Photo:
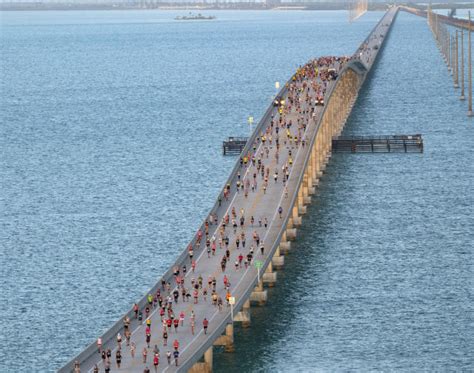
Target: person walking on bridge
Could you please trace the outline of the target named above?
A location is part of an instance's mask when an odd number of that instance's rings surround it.
[[[179,351],[177,350],[176,349],[173,353],[174,358],[175,362],[175,365],[178,366]]]
[[[142,359],[143,363],[146,363],[147,358],[147,354],[148,352],[146,347],[144,347],[142,351]]]
[[[116,351],[116,362],[118,369],[120,369],[122,358],[121,351],[120,349]]]
[[[135,357],[136,346],[135,342],[132,341],[130,345],[130,351],[132,359],[136,358]]]
[[[168,333],[166,329],[163,332],[163,345],[166,346],[167,346]]]
[[[179,342],[176,338],[173,343],[173,347],[176,351],[177,350],[179,349]]]
[[[208,324],[209,326],[209,321],[206,319],[208,318],[204,318],[203,322],[204,334],[207,334]]]

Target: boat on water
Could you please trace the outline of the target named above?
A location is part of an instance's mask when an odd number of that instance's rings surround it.
[[[184,16],[179,16],[175,17],[175,20],[212,20],[217,18],[214,16],[205,16],[199,13],[200,14],[195,15],[191,13],[188,14],[190,15]]]

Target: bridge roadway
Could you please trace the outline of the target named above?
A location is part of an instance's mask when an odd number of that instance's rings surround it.
[[[178,266],[182,274],[183,264],[188,268],[184,280],[184,286],[191,294],[189,301],[183,301],[180,290],[179,301],[172,306],[174,315],[177,319],[182,311],[185,315],[184,326],[179,326],[176,333],[173,327],[168,332],[168,345],[164,347],[163,326],[158,307],[151,309],[151,339],[146,364],[142,360],[142,352],[145,347],[145,323],[135,319],[132,309],[125,315],[130,317],[131,341],[136,344],[135,358],[131,358],[130,349],[125,343],[123,321],[119,320],[102,337],[104,349],[110,348],[112,353],[110,364],[103,362],[94,342],[62,368],[60,372],[74,371],[74,361],[80,363],[80,372],[93,372],[95,364],[99,372],[104,372],[106,365],[110,366],[110,372],[143,372],[146,365],[153,373],[153,348],[156,343],[160,351],[158,372],[187,371],[200,359],[231,322],[231,308],[226,305],[226,291],[223,280],[225,274],[231,284],[229,290],[236,301],[234,315],[245,305],[251,294],[254,300],[266,301],[266,293],[258,279],[270,263],[289,221],[313,143],[318,132],[324,107],[315,105],[317,93],[324,93],[326,105],[338,80],[322,80],[321,74],[329,68],[334,68],[341,76],[349,67],[362,76],[361,84],[373,64],[384,39],[397,12],[396,7],[388,11],[349,61],[332,59],[320,60],[321,66],[317,66],[319,77],[308,76],[300,81],[290,79],[279,94],[285,101],[281,115],[278,107],[270,106],[250,138],[243,153],[261,160],[268,173],[268,187],[264,190],[265,182],[256,166],[250,162],[247,166],[238,161],[227,183],[231,187],[228,200],[221,195],[221,202],[217,201],[208,218],[209,239],[215,238],[216,254],[208,256],[205,243],[205,222],[200,228],[203,238],[200,243],[196,235],[190,244],[194,248],[195,272],[192,273],[188,250],[184,250],[170,269],[161,278],[170,284],[170,292],[177,288],[173,272]],[[216,292],[225,301],[222,311],[211,303],[211,290],[207,285],[209,277],[215,277],[217,282]],[[207,301],[203,299],[202,288],[198,293],[198,303],[194,305],[191,278],[197,279],[200,274],[203,279],[203,287],[208,288]],[[179,366],[168,365],[165,352],[172,351],[175,338],[179,343]],[[229,237],[230,259],[223,273],[221,269],[221,260],[225,253],[225,244],[219,245],[219,237]],[[241,253],[245,258],[251,247],[255,248],[251,265],[237,269],[234,265]],[[121,368],[116,366],[117,332],[123,336]],[[159,281],[149,292],[154,296],[160,288],[165,304],[168,293]],[[253,237],[257,233],[264,248],[263,255]],[[144,315],[147,301],[145,296],[138,304]],[[195,313],[195,334],[191,332],[191,312]],[[232,228],[232,208],[235,208],[237,229]],[[248,195],[236,186],[239,176],[244,185]],[[284,184],[282,180],[285,174],[283,168],[288,166],[288,181]],[[226,228],[222,227],[223,219],[228,213],[230,220]],[[206,335],[203,329],[204,317],[210,322]],[[263,263],[263,268],[259,270],[254,264],[257,259]],[[241,238],[240,248],[235,247],[237,235]],[[242,215],[245,219],[244,226],[239,226]],[[280,147],[279,152],[275,144],[278,136]],[[255,179],[257,186],[254,192],[251,187]],[[245,235],[246,242],[243,248],[242,231]],[[315,68],[305,65],[310,73]],[[263,226],[266,218],[268,222],[268,227]],[[289,130],[285,125],[292,121]],[[250,223],[252,215],[255,220],[254,224]],[[277,182],[273,180],[277,170]],[[280,123],[279,134],[275,133]],[[297,143],[290,138],[299,138]],[[310,88],[303,90],[303,84]],[[280,217],[279,206],[283,212]],[[262,219],[262,226],[257,222]]]
[[[469,20],[455,17],[450,17],[442,14],[436,13],[431,13],[436,15],[435,16],[439,22],[445,23],[455,27],[461,28],[467,30],[474,30],[474,21]],[[427,18],[429,13],[434,11],[430,10],[424,10],[411,7],[407,6],[400,6],[400,10],[422,17]]]

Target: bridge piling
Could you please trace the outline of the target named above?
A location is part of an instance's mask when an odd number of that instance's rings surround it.
[[[263,286],[263,282],[261,279],[257,284],[250,296],[250,302],[261,306],[265,305],[265,304],[267,300],[267,290],[264,290]]]
[[[202,362],[196,362],[188,371],[188,373],[212,373],[213,363],[213,348],[212,346],[208,348],[204,354],[204,361]]]
[[[286,255],[290,252],[291,248],[291,242],[287,241],[283,241],[282,243],[281,241],[279,247],[281,252]]]
[[[472,34],[471,27],[468,31],[468,111],[467,115],[469,116],[473,116],[472,103],[472,58],[471,49],[472,51],[471,42],[471,32]],[[471,23],[471,13],[469,10],[468,15],[469,19],[469,23]]]
[[[273,256],[271,264],[276,268],[279,269],[283,268],[284,264],[284,257],[280,252],[280,246],[278,246]]]
[[[288,239],[292,241],[296,240],[297,234],[297,229],[295,228],[291,228],[293,229],[287,229],[287,235]]]
[[[246,300],[242,308],[238,313],[234,315],[234,322],[240,322],[242,327],[246,328],[251,326],[250,325],[251,321],[250,304],[250,300]]]
[[[458,57],[458,38],[459,38],[458,34],[458,30],[455,30],[455,39],[454,48],[455,54],[454,52],[455,58],[455,65],[454,84],[454,88],[459,88],[459,76]]]
[[[292,210],[292,224],[291,226],[287,226],[287,238],[288,240],[292,240],[295,238],[293,238],[288,235],[288,231],[294,229],[295,226],[300,226],[301,224],[301,219],[299,216],[299,207],[296,201],[295,205]]]
[[[267,285],[269,287],[274,287],[277,280],[277,273],[273,271],[273,269],[272,262],[270,262],[265,271],[262,277],[263,283]]]
[[[297,202],[298,206],[298,213],[299,215],[303,215],[306,214],[306,207],[304,204],[304,195],[303,191],[304,187],[302,184],[298,193],[298,198]],[[301,225],[301,219],[300,217],[299,225]]]
[[[461,100],[465,100],[465,95],[464,97],[465,92],[465,88],[464,83],[465,83],[464,72],[464,29],[461,29],[460,33],[461,35],[461,94],[459,98]]]
[[[226,327],[224,334],[219,337],[214,341],[213,345],[216,346],[223,346],[225,352],[234,352],[234,330],[233,323],[228,323]]]

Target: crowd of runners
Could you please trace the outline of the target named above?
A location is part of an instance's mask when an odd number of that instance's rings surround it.
[[[182,264],[173,268],[173,277],[163,280],[157,290],[147,295],[145,305],[134,304],[131,313],[123,319],[123,327],[113,340],[108,339],[104,345],[100,337],[97,341],[97,356],[82,363],[88,372],[132,371],[137,372],[157,372],[181,366],[180,359],[187,349],[203,342],[206,334],[211,333],[220,314],[226,316],[231,297],[238,293],[237,289],[257,258],[263,261],[276,238],[274,232],[280,231],[285,213],[290,208],[288,200],[293,166],[299,160],[298,153],[306,147],[314,135],[320,107],[325,105],[324,101],[331,82],[335,80],[349,57],[321,57],[299,67],[288,83],[284,95],[276,97],[273,102],[274,110],[252,139],[251,148],[238,159],[240,167],[235,178],[227,184],[218,199],[218,208],[210,215],[187,249],[187,257]],[[396,12],[391,10],[385,18],[387,23],[381,23],[353,57],[370,66],[374,59],[374,51],[378,49]],[[77,360],[73,365],[76,373],[82,370]]]
[[[93,372],[130,371],[156,372],[164,367],[180,365],[181,344],[188,344],[201,332],[206,335],[212,323],[212,314],[227,309],[236,284],[252,265],[255,258],[264,259],[267,253],[266,236],[275,218],[278,225],[285,214],[284,201],[289,197],[288,185],[292,169],[300,149],[304,149],[308,143],[308,127],[316,123],[317,115],[317,106],[321,104],[331,81],[335,80],[342,66],[348,61],[348,57],[323,57],[309,61],[306,65],[299,67],[287,86],[286,94],[277,105],[271,118],[257,135],[249,151],[240,156],[240,167],[235,179],[226,185],[218,199],[218,212],[209,215],[202,229],[197,231],[195,239],[187,248],[187,259],[182,265],[174,267],[172,279],[162,281],[156,292],[148,294],[145,308],[134,303],[132,315],[123,318],[123,329],[116,336],[114,343],[104,346],[101,338],[97,340],[98,363],[87,370]],[[282,198],[266,199],[269,192]],[[75,371],[80,372],[80,364],[76,362]],[[264,201],[278,201],[272,204]]]

